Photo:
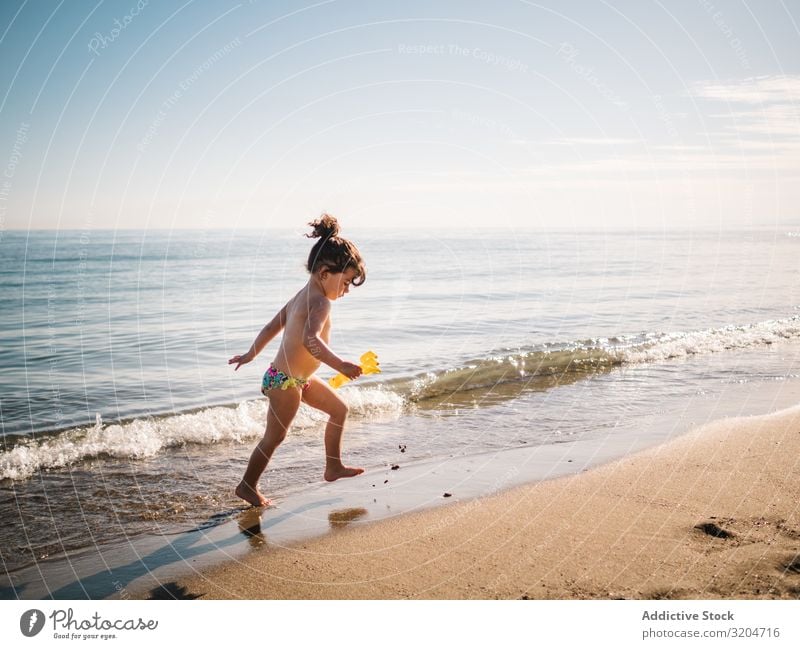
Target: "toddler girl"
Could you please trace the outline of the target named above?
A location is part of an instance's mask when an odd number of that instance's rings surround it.
[[[261,391],[269,400],[265,435],[252,453],[245,474],[235,491],[236,495],[254,506],[266,506],[270,503],[258,489],[258,482],[272,455],[284,438],[298,410],[301,401],[330,415],[325,432],[326,465],[324,475],[326,481],[363,474],[363,468],[346,467],[341,460],[341,440],[348,407],[327,383],[314,375],[322,362],[353,380],[362,374],[360,367],[337,356],[329,347],[331,302],[347,294],[351,286],[360,286],[366,280],[366,269],[361,255],[353,243],[338,236],[339,226],[336,218],[324,213],[321,218],[311,223],[314,232],[306,236],[320,238],[308,256],[307,269],[311,275],[308,282],[275,316],[261,331],[247,352],[233,357],[228,362],[236,365],[236,371],[242,365],[252,361],[279,332],[284,331],[280,347],[263,378]]]

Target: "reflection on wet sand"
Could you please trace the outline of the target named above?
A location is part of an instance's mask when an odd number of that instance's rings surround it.
[[[352,522],[364,517],[368,513],[365,508],[360,507],[356,508],[351,508],[330,512],[328,516],[329,523],[332,529],[339,529],[343,528]]]
[[[263,533],[261,527],[261,518],[264,508],[256,507],[245,509],[238,518],[238,524],[240,532],[247,537],[250,545],[254,548],[259,548],[266,544],[266,538]]]

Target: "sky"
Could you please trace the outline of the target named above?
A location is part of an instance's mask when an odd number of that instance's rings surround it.
[[[0,229],[299,228],[325,210],[353,228],[670,228],[793,227],[800,212],[800,2],[783,0],[569,1],[386,1],[332,0],[219,2],[2,0],[0,11]]]

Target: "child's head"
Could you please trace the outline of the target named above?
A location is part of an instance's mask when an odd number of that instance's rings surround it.
[[[350,241],[338,236],[339,228],[338,221],[332,215],[324,214],[319,219],[308,224],[314,228],[308,238],[321,238],[311,249],[306,268],[312,275],[316,275],[323,283],[327,296],[332,299],[340,297],[348,291],[350,285],[359,286],[366,280],[366,267],[357,247]]]

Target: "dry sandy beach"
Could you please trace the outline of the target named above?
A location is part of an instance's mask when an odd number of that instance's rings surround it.
[[[673,599],[796,599],[800,597],[800,406],[766,416],[721,420],[692,431],[674,441],[576,475],[521,487],[487,497],[368,524],[347,523],[330,535],[286,548],[268,548],[241,561],[232,561],[177,583],[182,595],[210,599],[420,598],[581,599],[598,598]]]

